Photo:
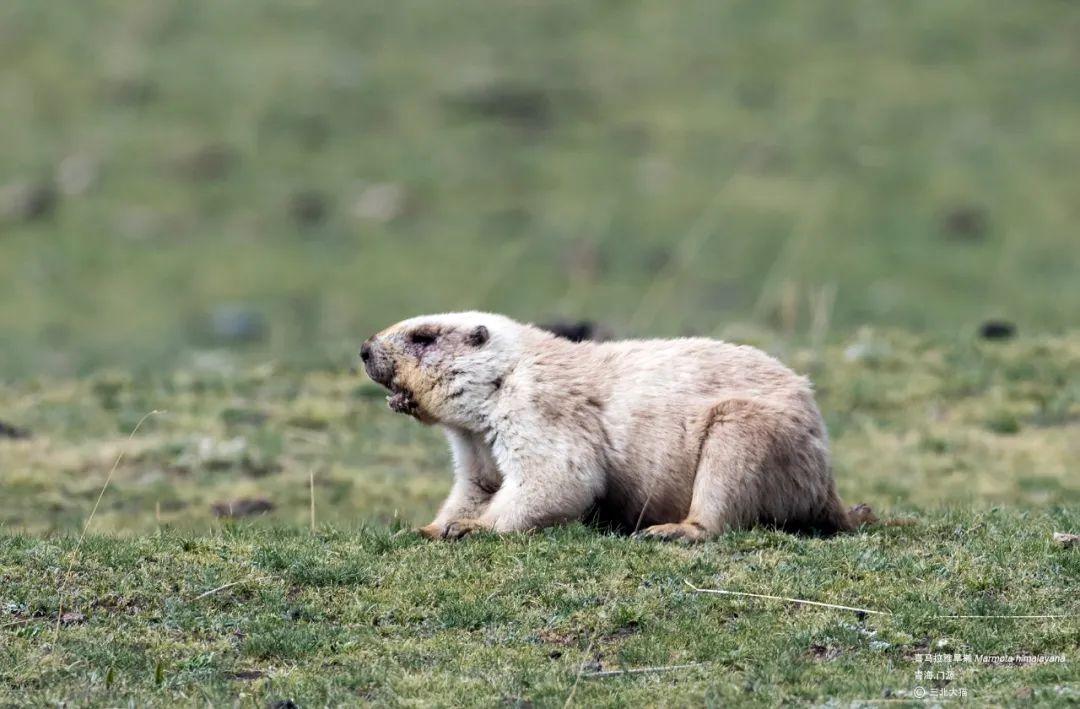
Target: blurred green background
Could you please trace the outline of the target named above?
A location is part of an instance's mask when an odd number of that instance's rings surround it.
[[[1068,330],[1080,309],[1080,4],[1059,1],[747,2],[279,2],[6,0],[0,11],[0,377],[80,372],[105,366],[140,370],[177,365],[197,350],[223,346],[298,363],[346,357],[369,332],[402,317],[426,311],[483,307],[531,320],[560,316],[596,318],[621,334],[730,334],[739,328],[773,328],[793,337],[823,338],[870,322],[940,332],[972,331],[987,317],[1008,317],[1026,333]]]

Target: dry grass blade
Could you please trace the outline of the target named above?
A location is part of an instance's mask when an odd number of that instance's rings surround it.
[[[674,665],[631,668],[615,670],[608,670],[583,674],[584,678],[601,678],[628,675],[656,673],[686,669],[704,666],[710,663],[700,662]]]
[[[637,518],[633,531],[634,535],[638,532],[649,504],[653,495],[654,489],[650,489],[645,501]]]
[[[190,602],[195,602],[220,592],[239,585],[250,582],[256,582],[264,579],[255,578],[253,579],[243,579],[225,584],[222,585],[204,592],[192,598]]]
[[[699,588],[684,579],[685,583],[696,592],[783,601],[793,603],[869,614],[884,615],[895,615],[890,611],[877,610],[827,603],[789,597],[714,589],[707,589]],[[937,619],[1064,619],[1077,617],[1076,614],[1057,615],[1053,614],[985,615],[969,614],[941,614],[930,616]]]
[[[58,637],[64,610],[64,590],[69,583],[74,566],[78,559],[78,555],[88,530],[95,516],[101,501],[120,463],[128,450],[126,445],[120,451],[115,460],[97,497],[78,539],[58,593],[59,599],[56,625],[54,631],[54,636]],[[129,435],[126,442],[130,444],[136,434],[147,419],[164,411],[152,410],[139,419]]]
[[[759,598],[813,606],[871,614],[882,615],[892,615],[890,611],[885,611],[840,605],[795,598],[745,592],[730,591],[718,589],[705,589],[696,587],[688,581],[683,581],[696,592],[723,595]]]
[[[584,673],[585,667],[589,660],[593,644],[595,640],[596,635],[595,632],[590,639],[585,650],[584,657],[580,665],[570,692],[564,704],[564,709],[566,709],[571,706],[579,684]]]
[[[316,530],[315,500],[314,471],[310,469],[309,474],[310,504],[310,530],[313,535]]]
[[[1008,615],[967,615],[962,614],[958,615],[939,615],[931,616],[937,619],[1065,619],[1077,617],[1076,614],[1055,615],[1049,614],[1034,614],[1026,615],[1020,614]]]

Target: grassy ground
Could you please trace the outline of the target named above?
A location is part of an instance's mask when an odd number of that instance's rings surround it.
[[[758,530],[690,548],[602,536],[580,527],[503,539],[473,538],[459,544],[432,544],[379,527],[345,532],[232,529],[196,536],[165,532],[134,538],[89,537],[79,552],[74,574],[67,576],[73,538],[7,537],[0,550],[6,608],[0,656],[0,702],[38,705],[63,701],[94,705],[199,703],[259,705],[290,698],[304,706],[360,703],[423,706],[563,705],[571,694],[580,706],[779,704],[912,698],[915,687],[964,689],[979,704],[1009,704],[1028,697],[1047,707],[1077,701],[1078,620],[938,619],[937,614],[1052,614],[1080,612],[1075,592],[1080,556],[1049,542],[1052,530],[1080,524],[1076,509],[1031,514],[1003,510],[926,514],[916,526],[872,531],[835,540],[807,540]],[[683,581],[701,586],[789,596],[891,611],[893,615],[869,615],[694,593]],[[913,655],[927,653],[1066,656],[1068,663],[920,663]],[[598,671],[694,663],[698,666],[634,676],[592,677]],[[65,590],[66,622],[55,628],[59,589]],[[953,674],[924,681],[915,678],[919,670]]]
[[[690,548],[632,541],[577,527],[537,534],[432,545],[397,530],[427,522],[449,482],[448,455],[437,433],[387,411],[378,391],[344,370],[296,371],[270,366],[243,368],[218,359],[201,368],[143,378],[115,375],[6,388],[0,408],[34,435],[0,442],[0,612],[0,702],[150,703],[296,700],[304,704],[370,702],[406,705],[563,704],[571,692],[581,705],[774,704],[912,698],[917,687],[966,690],[977,702],[1011,703],[1029,696],[1047,706],[1078,699],[1079,621],[1072,619],[940,619],[934,615],[1078,614],[1079,553],[1051,543],[1051,532],[1080,530],[1080,491],[1074,469],[1080,438],[1080,340],[1074,336],[982,343],[867,331],[819,350],[761,341],[815,378],[833,436],[838,480],[844,497],[917,522],[823,541],[754,530]],[[1069,663],[920,665],[913,654],[944,651],[988,655],[1065,655]],[[889,616],[797,607],[777,602],[696,594],[684,582],[708,587],[794,597],[893,612]],[[235,522],[215,517],[212,504],[259,498],[274,506],[262,516]],[[82,548],[75,552],[77,535],[117,454],[126,450]],[[656,674],[592,677],[597,671],[701,663]],[[165,411],[146,420],[130,443],[126,438],[137,421],[152,408]],[[918,681],[915,672],[930,669],[955,675]],[[317,531],[309,533],[312,472]],[[61,604],[68,620],[55,629]]]

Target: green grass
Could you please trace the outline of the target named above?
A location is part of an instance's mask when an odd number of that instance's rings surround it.
[[[631,541],[576,527],[532,535],[473,538],[458,544],[430,543],[380,527],[341,532],[226,528],[212,535],[154,534],[132,539],[90,537],[79,552],[75,574],[65,577],[74,540],[8,536],[0,551],[6,611],[0,659],[0,702],[38,705],[66,700],[79,705],[231,703],[262,705],[290,697],[302,705],[370,703],[395,705],[486,706],[531,702],[538,706],[562,706],[579,672],[694,663],[703,665],[654,675],[581,679],[574,698],[580,706],[781,704],[910,697],[916,686],[964,687],[977,703],[1008,704],[1030,688],[1037,703],[1050,706],[1076,700],[1077,620],[935,620],[934,614],[1052,614],[1080,612],[1074,591],[1080,556],[1050,543],[1051,530],[1080,524],[1075,508],[1051,513],[959,512],[933,514],[912,527],[875,530],[834,540],[804,539],[763,531],[735,534],[693,548]],[[1066,655],[1070,663],[1000,667],[958,663],[953,681],[916,681],[914,653]],[[893,611],[883,616],[696,594],[683,581],[701,586],[782,595]],[[80,620],[55,628],[59,588]]]
[[[716,333],[731,323],[772,323],[803,334],[812,304],[836,287],[830,324],[844,333],[863,323],[968,333],[989,314],[1014,318],[1025,332],[1058,331],[1073,325],[1078,310],[1075,165],[1080,163],[1080,86],[1074,57],[1080,10],[1074,3],[991,1],[809,4],[792,0],[669,3],[549,2],[502,7],[481,0],[400,2],[49,2],[14,0],[0,8],[0,90],[6,110],[0,126],[0,185],[51,180],[66,156],[83,156],[98,167],[87,189],[61,198],[52,216],[0,224],[0,374],[73,373],[110,365],[144,370],[186,364],[189,345],[206,343],[205,320],[220,304],[239,303],[264,317],[268,334],[257,350],[299,362],[348,348],[378,327],[415,313],[478,306],[529,319],[562,314],[596,316],[628,334]],[[358,207],[372,184],[391,184],[405,200],[384,210]],[[321,194],[323,218],[295,205]]]
[[[255,703],[293,697],[302,706],[356,704],[487,706],[526,702],[562,707],[579,672],[703,663],[699,666],[637,677],[583,678],[575,695],[580,706],[775,705],[911,697],[916,686],[964,687],[979,704],[1008,704],[1029,689],[1044,707],[1077,700],[1078,619],[939,619],[934,614],[1077,614],[1078,553],[1052,545],[1051,531],[1080,523],[1075,509],[1044,513],[1001,511],[936,513],[915,525],[825,540],[758,531],[734,534],[691,549],[599,535],[580,526],[532,535],[471,538],[460,544],[433,544],[380,526],[351,532],[232,529],[196,536],[165,532],[136,538],[90,537],[80,551],[75,574],[66,577],[73,539],[6,536],[0,555],[6,609],[0,658],[0,701],[17,704],[140,705]],[[1067,656],[1068,664],[993,666],[963,663],[933,668],[957,672],[954,681],[917,682],[915,652]],[[700,586],[765,593],[892,611],[893,615],[866,615],[757,600],[722,598],[692,592],[684,580]],[[59,588],[78,619],[55,629]]]
[[[814,377],[831,431],[841,494],[850,502],[870,502],[887,518],[913,518],[912,526],[878,527],[832,539],[802,538],[765,530],[737,533],[694,547],[639,542],[578,526],[528,535],[471,538],[459,543],[427,543],[401,530],[427,522],[450,483],[448,454],[438,433],[388,411],[377,388],[339,369],[246,368],[223,358],[206,367],[141,377],[115,374],[68,381],[43,379],[3,389],[0,410],[34,433],[28,440],[0,441],[0,704],[253,703],[440,705],[563,704],[572,690],[579,706],[783,704],[913,698],[916,686],[962,688],[978,703],[1011,704],[1027,696],[1048,707],[1076,700],[1080,621],[1069,619],[940,619],[934,615],[1064,615],[1080,613],[1075,590],[1080,554],[1051,542],[1052,532],[1080,530],[1080,491],[1074,469],[1080,420],[1080,341],[1075,337],[1026,338],[998,345],[868,330],[817,351],[778,339],[759,342]],[[988,655],[1065,655],[1069,664],[953,665],[954,679],[919,682],[914,654],[944,651]],[[799,598],[892,612],[873,616],[762,600],[695,594],[686,584]],[[233,523],[215,518],[210,505],[244,497],[263,497],[275,506],[263,516]],[[80,550],[75,541],[116,457],[125,452]],[[704,663],[655,674],[591,678],[590,671]],[[316,532],[309,532],[311,472],[315,475]],[[151,409],[162,409],[127,442],[133,425]],[[55,629],[60,607],[76,614]]]

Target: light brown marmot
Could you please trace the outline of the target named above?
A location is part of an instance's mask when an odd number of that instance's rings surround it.
[[[703,338],[575,343],[500,315],[470,312],[416,317],[390,327],[366,341],[360,352],[369,377],[388,389],[390,408],[443,428],[453,450],[454,486],[434,521],[419,531],[432,538],[456,538],[475,530],[503,532],[534,529],[573,520],[596,518],[651,538],[700,540],[729,529],[764,524],[791,530],[830,533],[851,529],[868,516],[868,509],[849,515],[838,498],[831,472],[826,429],[808,381],[758,349]]]

